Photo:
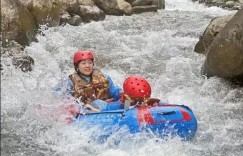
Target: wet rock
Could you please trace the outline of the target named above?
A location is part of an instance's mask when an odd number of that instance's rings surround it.
[[[71,15],[67,12],[66,11],[62,11],[60,18],[60,25],[64,25],[67,24],[67,23],[71,25],[76,26],[80,25],[81,22],[83,22],[83,20],[80,16],[75,14]]]
[[[137,6],[152,6],[150,5],[155,6],[153,5],[157,6],[157,9],[164,9],[165,7],[165,0],[125,0],[129,3],[134,7]],[[152,12],[154,11],[153,9]],[[136,8],[135,9],[136,11]]]
[[[155,0],[135,0],[132,4],[133,8],[135,6],[139,6],[152,5],[154,1]]]
[[[131,4],[137,0],[124,0],[127,2]]]
[[[61,10],[68,12],[70,14],[76,14],[78,12],[79,6],[79,1],[77,0],[59,0],[61,6]]]
[[[71,17],[71,15],[66,11],[62,11],[60,14],[60,21],[59,25],[65,25],[67,22]]]
[[[198,1],[200,3],[205,3],[205,5],[210,6],[214,6],[230,9],[234,9],[238,10],[242,8],[243,8],[243,5],[240,4],[243,3],[242,0],[191,0],[195,2],[196,1]]]
[[[233,14],[226,16],[219,17],[212,19],[210,23],[206,29],[203,34],[200,38],[194,49],[194,51],[198,53],[202,53],[205,54],[207,49],[210,45],[214,39],[220,31],[227,23],[235,14],[234,12]]]
[[[205,63],[203,69],[203,74],[207,75],[208,76],[217,76],[228,79],[236,79],[239,81],[243,81],[243,9],[242,9],[238,11],[218,34],[213,41],[207,51],[207,54]]]
[[[77,15],[73,15],[75,16],[71,16],[71,18],[67,20],[67,23],[71,25],[76,26],[81,25],[79,24],[83,21],[81,17]]]
[[[225,6],[230,8],[234,7],[234,1],[229,1],[225,3]]]
[[[117,0],[118,4],[118,8],[126,15],[131,15],[133,13],[133,9],[131,5],[131,4],[128,3],[123,0]]]
[[[157,0],[157,5],[158,9],[165,9],[165,0]]]
[[[18,56],[22,56],[24,55],[23,52],[24,54],[23,50],[24,52],[24,47],[17,42],[15,41],[10,41],[9,44],[9,46],[5,48],[1,48],[1,53],[3,58],[6,57]]]
[[[235,2],[233,7],[231,8],[235,10],[241,10],[239,9],[243,8],[243,2],[241,3],[239,3]]]
[[[106,0],[93,0],[98,7],[106,13],[104,14],[111,15],[125,15],[123,14],[127,15],[131,15],[133,10],[132,11],[132,7],[131,4],[127,2],[124,0],[112,0],[114,1]]]
[[[34,59],[29,56],[26,56],[22,57],[14,57],[12,60],[13,66],[14,64],[16,68],[20,68],[23,72],[27,72],[32,71],[32,65],[34,65]]]
[[[30,13],[19,1],[13,0],[2,0],[1,3],[2,23],[1,22],[2,32],[2,46],[5,47],[9,46],[9,44],[11,40],[15,40],[17,42],[22,45],[26,45],[35,39],[36,29],[37,31],[37,26],[32,15]]]
[[[8,47],[4,48],[1,49],[1,55],[2,55],[1,59],[1,63],[4,63],[2,64],[1,65],[1,69],[2,71],[4,66],[5,67],[10,66],[11,62],[7,61],[8,60],[12,60],[12,63],[16,68],[19,68],[24,72],[32,71],[32,65],[34,65],[34,60],[24,52],[24,47],[18,43],[14,41],[11,41]]]
[[[104,20],[105,18],[105,13],[99,8],[98,8],[92,0],[61,0],[62,9],[63,11],[61,12],[67,12],[70,16],[66,16],[68,15],[65,13],[66,14],[61,13],[61,20],[60,24],[64,23],[68,23],[71,25],[77,26],[78,25],[82,22],[86,22]]]
[[[157,12],[157,6],[153,5],[150,5],[146,6],[137,6],[133,7],[133,12],[139,14],[137,13],[148,12]]]
[[[76,13],[80,16],[81,16],[84,22],[97,21],[104,20],[105,18],[105,13],[95,5],[79,5],[79,11]]]
[[[92,0],[78,0],[79,5],[86,5],[90,6],[95,5],[95,2]]]
[[[39,25],[43,25],[47,24],[49,26],[57,26],[59,25],[60,15],[61,8],[59,0],[23,0],[19,0],[29,11],[34,18],[38,26]]]

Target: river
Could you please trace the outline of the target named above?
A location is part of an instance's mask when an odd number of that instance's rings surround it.
[[[232,12],[215,7],[209,8],[197,3],[193,3],[188,0],[167,0],[166,5],[166,10],[129,16],[107,16],[105,20],[76,26],[69,25],[50,28],[42,27],[42,35],[37,36],[39,42],[34,42],[25,48],[25,52],[36,61],[31,73],[24,73],[12,66],[10,58],[2,60],[3,68],[1,78],[1,156],[10,156],[31,155],[36,156],[49,155],[62,156],[66,155],[79,156],[93,155],[104,156],[158,156],[164,155],[177,156],[212,156],[227,155],[236,156],[243,155],[243,89],[217,77],[207,78],[201,75],[201,67],[205,59],[204,55],[193,52],[194,46],[209,23],[214,17],[230,14]],[[192,109],[198,121],[198,129],[195,137],[190,142],[182,141],[177,138],[165,141],[153,137],[147,138],[143,134],[135,135],[132,140],[126,138],[123,131],[114,132],[107,142],[100,144],[89,141],[89,136],[100,130],[94,129],[83,131],[56,119],[62,114],[56,109],[64,103],[60,97],[53,94],[53,88],[66,77],[73,72],[72,56],[77,49],[89,49],[94,51],[97,66],[110,75],[116,84],[121,86],[127,76],[134,74],[144,76],[152,85],[152,95],[170,103],[185,104]],[[113,143],[118,139],[122,141],[118,146]]]

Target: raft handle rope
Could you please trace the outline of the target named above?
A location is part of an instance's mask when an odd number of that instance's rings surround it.
[[[111,114],[118,113],[122,115],[123,116],[125,116],[125,112],[128,110],[121,110],[107,111],[99,112],[85,113],[83,110],[83,109],[85,105],[81,100],[82,97],[80,97],[76,99],[76,101],[80,108],[80,113],[76,113],[78,114],[74,117],[76,118],[80,115],[83,115],[81,116],[85,115],[89,115],[104,114]],[[135,107],[134,105],[133,109]],[[131,109],[130,107],[129,109]]]
[[[106,111],[100,112],[88,113],[84,114],[86,113],[80,113],[77,115],[91,115],[104,114],[114,114],[118,113],[122,115],[123,116],[125,116],[125,110],[121,110],[123,111],[120,110],[118,111]]]

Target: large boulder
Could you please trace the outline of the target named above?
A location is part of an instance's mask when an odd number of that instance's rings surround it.
[[[158,7],[154,5],[149,5],[145,6],[134,6],[133,9],[133,13],[137,13],[135,14],[146,12],[157,12]]]
[[[154,5],[157,6],[157,9],[164,9],[165,7],[165,0],[125,0],[129,3],[134,7],[136,6],[142,6],[142,7],[151,5],[154,6]],[[136,7],[138,8],[140,7]],[[154,11],[153,9],[152,11]]]
[[[165,0],[157,0],[157,3],[158,9],[165,9]],[[156,3],[155,2],[155,4],[156,4]]]
[[[82,22],[86,22],[104,20],[105,18],[105,13],[98,7],[96,5],[92,0],[60,0],[60,3],[62,7],[61,17],[60,24],[67,23],[68,23],[71,25],[78,25]]]
[[[60,15],[61,8],[59,0],[21,0],[20,1],[29,11],[34,18],[38,26],[39,25],[48,24],[48,26],[57,26],[59,25]]]
[[[208,76],[216,76],[214,75],[228,79],[237,79],[243,82],[243,9],[242,9],[237,12],[219,33],[213,41],[208,50],[205,62],[203,69],[203,73]]]
[[[82,18],[84,22],[97,21],[104,20],[105,18],[105,13],[95,5],[79,5],[79,11],[77,13],[81,18],[82,16]]]
[[[131,4],[127,2],[124,0],[93,0],[98,7],[106,13],[104,14],[111,15],[131,15],[133,11],[132,8]]]
[[[79,5],[89,5],[87,6],[91,5],[95,5],[94,1],[92,0],[78,0]]]
[[[77,10],[78,12],[79,6],[79,0],[59,0],[61,6],[61,10],[67,11],[69,14],[76,14]]]
[[[234,13],[227,16],[217,17],[211,20],[210,24],[208,26],[201,37],[200,38],[194,49],[194,51],[198,53],[202,53],[205,54],[207,49],[212,42],[216,36],[220,31],[228,22],[235,14],[236,13]]]
[[[60,25],[64,25],[68,23],[69,24],[75,26],[77,26],[81,24],[82,21],[83,23],[83,19],[79,16],[75,14],[72,14],[72,16],[67,12],[66,11],[62,11],[60,18]]]
[[[154,0],[135,0],[132,4],[132,6],[139,6],[152,5],[154,2]]]
[[[14,40],[20,44],[22,45],[26,45],[34,39],[35,34],[37,27],[36,23],[35,23],[34,19],[29,12],[19,1],[15,0],[2,0],[1,3],[1,7],[2,19],[1,23],[2,31],[2,46],[4,47],[8,46],[8,44],[10,40]]]
[[[127,2],[131,4],[137,0],[124,0]]]
[[[77,13],[84,21],[85,22],[96,21],[103,20],[105,19],[105,15],[104,11],[103,11],[98,7],[96,5],[92,0],[78,0],[79,4],[78,10]]]

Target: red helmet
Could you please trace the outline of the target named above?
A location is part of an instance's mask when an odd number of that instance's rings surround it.
[[[82,60],[86,59],[90,59],[94,60],[94,57],[92,51],[86,50],[88,51],[82,51],[81,50],[77,51],[74,55],[73,60],[74,64],[75,64]]]
[[[129,77],[124,81],[123,86],[124,93],[130,96],[137,98],[149,98],[151,94],[151,87],[147,80],[144,79],[144,78],[137,76],[131,76]]]

